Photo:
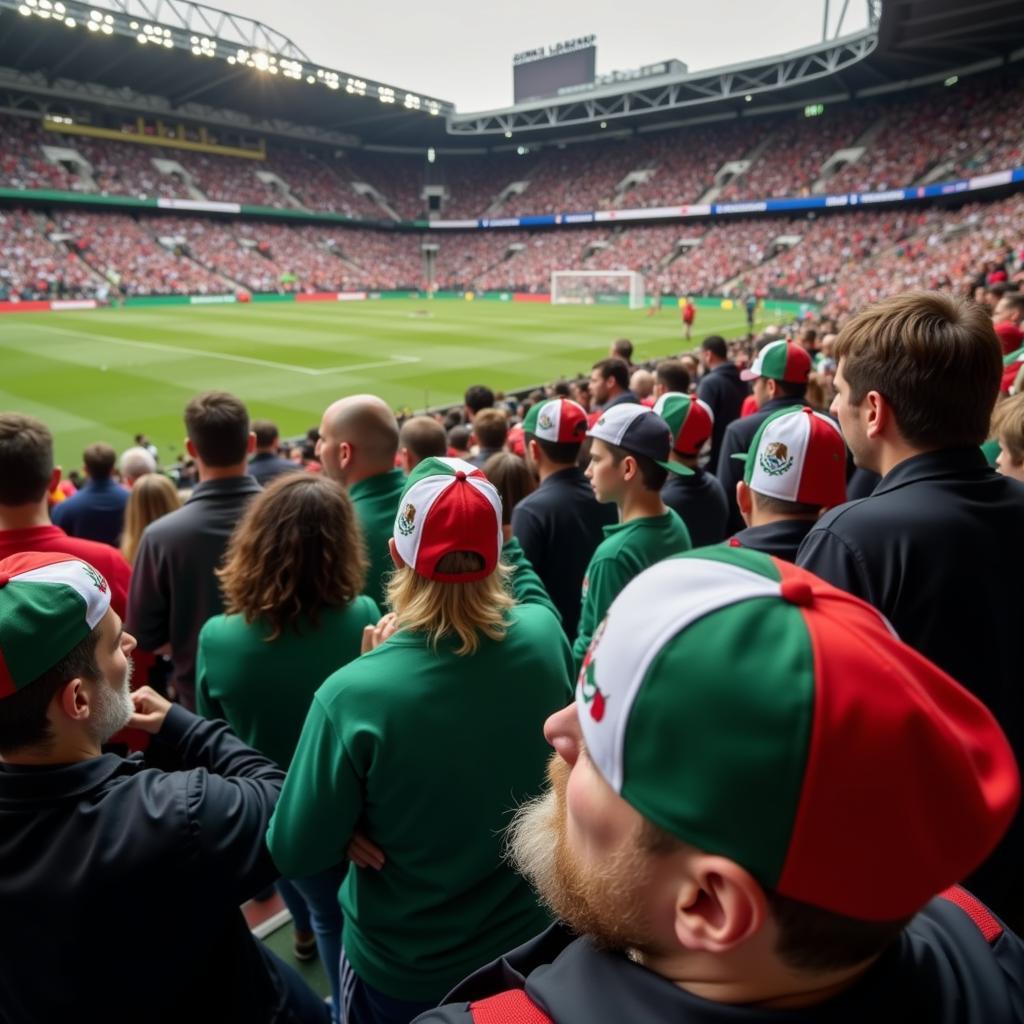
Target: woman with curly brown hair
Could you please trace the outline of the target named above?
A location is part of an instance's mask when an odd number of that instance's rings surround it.
[[[210,618],[200,633],[197,666],[197,708],[203,716],[224,718],[245,742],[289,768],[314,693],[328,676],[359,655],[364,627],[378,622],[379,611],[373,600],[362,595],[367,565],[363,539],[350,499],[339,485],[322,476],[290,473],[272,482],[250,505],[232,537],[219,576],[227,613]],[[310,878],[278,882],[280,893],[291,911],[296,929],[295,956],[308,960],[318,948],[337,1006],[341,919],[337,893],[343,871],[335,868]]]

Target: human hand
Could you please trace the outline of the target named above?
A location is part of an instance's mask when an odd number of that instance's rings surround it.
[[[384,642],[398,630],[398,623],[396,613],[388,613],[380,619],[376,626],[364,626],[361,648],[361,653],[368,653]]]
[[[386,863],[383,851],[364,835],[356,831],[346,849],[346,855],[355,866],[362,868],[369,867],[379,871]]]
[[[127,726],[155,735],[160,731],[172,704],[148,685],[141,687],[130,694],[135,710]]]

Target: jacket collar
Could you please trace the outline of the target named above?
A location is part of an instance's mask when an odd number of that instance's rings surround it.
[[[126,759],[110,752],[88,760],[72,764],[35,766],[0,764],[0,809],[15,812],[40,802],[61,800],[91,792],[125,769],[132,773],[144,767],[141,753]]]
[[[895,466],[878,484],[872,496],[889,492],[910,484],[932,479],[947,479],[968,476],[975,477],[992,476],[995,472],[988,464],[979,447],[942,449],[912,456]]]
[[[348,494],[354,499],[359,496],[386,494],[396,489],[400,490],[403,486],[406,478],[404,473],[397,467],[386,472],[365,478],[348,487]]]
[[[557,486],[560,482],[575,481],[584,478],[582,471],[576,466],[572,466],[556,471],[548,476],[538,485],[538,489],[548,486]]]
[[[217,496],[237,494],[259,493],[262,489],[258,482],[247,473],[242,475],[211,480],[200,482],[193,490],[186,504],[190,504],[195,501]]]

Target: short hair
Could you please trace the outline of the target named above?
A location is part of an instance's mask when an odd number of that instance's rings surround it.
[[[570,397],[571,391],[569,381],[561,380],[553,384],[552,391],[553,396],[558,397]]]
[[[701,350],[710,353],[723,360],[727,358],[728,349],[725,339],[718,335],[712,335],[705,338],[701,344]]]
[[[498,491],[502,501],[502,525],[510,525],[513,508],[524,498],[536,489],[536,481],[523,459],[509,452],[497,452],[488,458],[481,469]]]
[[[847,323],[836,338],[835,358],[843,363],[841,372],[850,390],[849,402],[857,407],[871,389],[880,392],[891,405],[899,431],[908,443],[921,448],[975,447],[987,439],[990,420],[1002,377],[1002,351],[988,311],[978,305],[937,292],[913,291],[891,297],[867,307]]]
[[[686,394],[689,390],[691,382],[690,374],[682,363],[677,360],[664,360],[657,365],[655,370],[657,382],[666,387],[668,391]]]
[[[633,343],[628,338],[619,338],[612,344],[612,350],[616,357],[623,359],[627,364],[631,363],[633,359],[634,349]]]
[[[1004,400],[996,405],[992,419],[991,434],[1006,448],[1015,464],[1024,463],[1024,394],[1018,394]]]
[[[203,462],[210,467],[229,467],[243,462],[247,456],[250,426],[248,412],[244,404],[232,394],[221,391],[208,391],[196,396],[187,404],[184,417],[187,434]]]
[[[125,450],[120,457],[120,470],[123,478],[134,480],[156,471],[157,463],[151,452],[140,446],[135,446]]]
[[[800,335],[801,339],[805,339],[811,342],[817,341],[817,331],[812,327],[806,327],[801,330]]]
[[[322,608],[344,608],[362,593],[368,564],[363,537],[351,499],[337,482],[319,474],[289,473],[275,479],[249,503],[229,542],[223,567],[216,571],[225,599],[226,612],[242,615],[248,624],[258,620],[268,626],[267,640],[274,640],[289,628],[298,634],[304,621],[317,628]]]
[[[101,674],[95,656],[101,628],[98,624],[81,642],[38,678],[0,701],[0,755],[4,756],[27,747],[49,744],[53,739],[47,716],[49,705],[60,689],[71,680],[79,677],[90,680],[98,680]],[[42,636],[34,638],[35,643],[45,643],[48,638]]]
[[[278,427],[271,421],[265,419],[253,420],[251,427],[252,431],[255,435],[257,448],[269,448],[279,437]]]
[[[430,416],[417,416],[409,419],[400,427],[399,440],[399,447],[408,449],[419,461],[429,457],[442,457],[447,454],[448,440],[443,427]]]
[[[507,439],[508,429],[508,422],[506,414],[501,409],[485,408],[475,415],[472,429],[481,447],[494,449],[502,447]]]
[[[1004,297],[1007,293],[1013,290],[1011,284],[1005,281],[1000,281],[985,285],[985,291],[1000,298]]]
[[[52,434],[43,422],[18,413],[1,413],[0,418],[0,505],[15,506],[38,502],[46,496],[54,467]]]
[[[466,389],[464,397],[464,403],[474,414],[486,408],[490,408],[494,406],[495,399],[493,391],[485,385],[473,385]]]
[[[527,441],[534,440],[546,457],[553,463],[563,465],[575,464],[578,460],[583,441],[578,443],[570,442],[555,442],[540,438],[528,431],[524,436]]]
[[[1024,293],[1017,291],[1006,291],[1000,297],[1000,301],[1006,302],[1016,310],[1024,319]]]
[[[786,500],[764,494],[751,488],[752,493],[756,496],[758,506],[760,511],[776,515],[791,516],[805,516],[819,513],[822,506],[811,503],[804,503]]]
[[[637,463],[644,489],[660,492],[667,480],[669,471],[648,456],[632,452],[604,440],[605,445],[610,452],[614,464],[618,466],[627,455],[632,457]]]
[[[448,446],[459,451],[465,451],[469,448],[471,437],[471,429],[465,425],[460,424],[449,428],[447,435]]]
[[[770,378],[775,382],[776,389],[781,396],[792,398],[803,399],[807,392],[807,382],[796,382],[781,380],[777,378]]]
[[[117,458],[115,450],[109,444],[98,442],[88,446],[83,452],[83,464],[90,478],[97,480],[109,479],[113,471]]]
[[[618,357],[610,357],[594,363],[591,369],[598,370],[603,380],[611,377],[622,390],[628,390],[629,384],[629,366],[626,361]]]

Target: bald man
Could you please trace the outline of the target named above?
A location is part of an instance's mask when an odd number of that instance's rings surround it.
[[[399,442],[398,423],[390,407],[381,399],[372,395],[355,395],[336,401],[325,411],[320,425],[316,453],[325,474],[347,489],[363,530],[369,561],[369,568],[364,592],[385,608],[385,580],[392,568],[388,542],[391,537],[399,500],[405,481],[405,474],[395,466]]]
[[[400,429],[398,458],[402,470],[408,475],[424,458],[447,456],[448,440],[443,427],[435,420],[428,416],[416,416],[405,421]]]

